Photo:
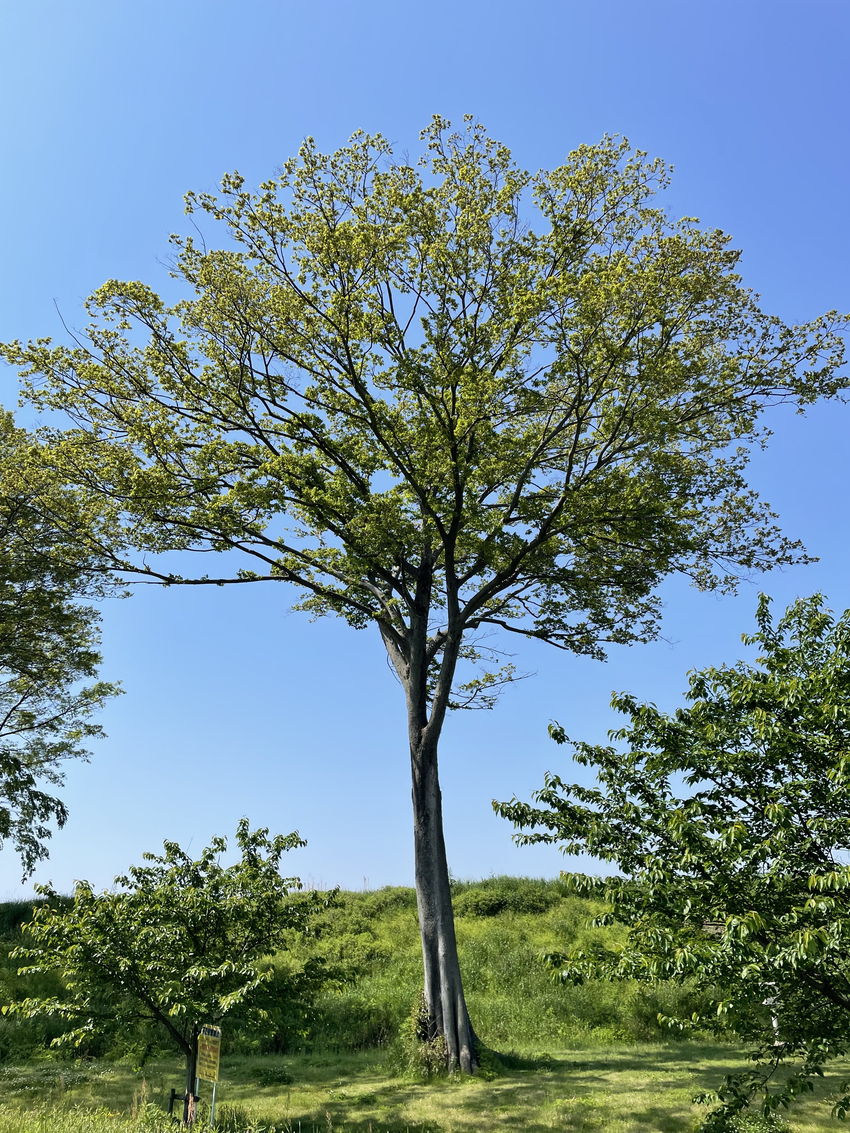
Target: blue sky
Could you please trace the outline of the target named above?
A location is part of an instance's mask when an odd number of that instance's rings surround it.
[[[0,193],[4,226],[0,339],[63,334],[55,303],[69,323],[82,322],[81,300],[108,277],[140,278],[167,292],[168,234],[186,230],[182,193],[214,188],[223,172],[236,169],[256,185],[311,133],[324,150],[339,146],[357,128],[382,132],[401,150],[417,150],[419,130],[436,111],[456,121],[471,112],[529,168],[557,165],[575,145],[615,132],[676,166],[667,206],[729,231],[743,251],[743,274],[768,309],[793,322],[833,308],[850,311],[848,185],[850,7],[842,0],[670,2],[432,2],[425,6],[376,2],[249,0],[240,5],[194,0],[32,0],[3,6],[0,22],[4,61],[0,81]],[[286,613],[290,594],[278,586],[184,591],[152,589],[104,607],[104,674],[123,681],[127,693],[103,715],[109,738],[96,745],[91,763],[70,768],[65,794],[72,816],[37,875],[66,889],[82,876],[100,886],[167,837],[198,848],[214,833],[232,833],[241,815],[282,833],[297,827],[310,844],[288,863],[307,880],[355,887],[412,882],[412,838],[403,704],[375,633]],[[564,863],[554,848],[516,849],[489,800],[531,793],[548,767],[567,772],[565,753],[547,740],[546,723],[556,717],[575,738],[602,739],[611,724],[610,691],[628,689],[669,709],[678,704],[688,668],[737,659],[761,587],[779,606],[820,588],[838,610],[849,605],[847,447],[850,406],[817,406],[805,419],[785,410],[772,415],[773,443],[751,463],[751,481],[821,562],[754,580],[735,598],[700,595],[675,578],[665,585],[665,641],[613,652],[605,665],[529,644],[516,660],[539,675],[511,689],[494,713],[458,713],[446,725],[441,762],[449,862],[458,877],[504,872],[554,875]],[[17,858],[6,848],[0,854],[0,894],[22,895]],[[1,401],[15,404],[15,374],[6,372]]]

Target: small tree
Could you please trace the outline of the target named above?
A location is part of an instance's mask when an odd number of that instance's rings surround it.
[[[527,833],[515,836],[520,843],[555,842],[567,853],[583,852],[617,867],[622,876],[598,878],[567,874],[575,891],[604,900],[610,908],[596,923],[626,925],[626,944],[609,951],[552,953],[546,960],[561,979],[579,983],[589,978],[690,982],[711,1005],[688,1018],[667,1018],[670,1026],[732,1031],[755,1044],[752,1069],[727,1079],[719,1092],[726,1105],[712,1114],[705,1128],[722,1129],[724,1120],[762,1090],[765,1113],[810,1089],[825,1062],[850,1051],[850,802],[850,610],[836,621],[817,596],[796,602],[775,625],[765,596],[759,601],[757,632],[742,639],[761,650],[757,663],[691,673],[686,707],[669,716],[622,693],[611,701],[631,722],[611,737],[627,743],[627,750],[572,742],[575,760],[596,770],[599,786],[581,787],[549,775],[533,806],[515,800],[493,806]],[[771,1087],[777,1065],[792,1064],[790,1077]],[[570,743],[559,725],[549,729],[557,743]],[[842,1118],[850,1107],[846,1096],[834,1108]]]
[[[757,422],[763,408],[783,402],[805,405],[844,389],[842,320],[832,314],[797,328],[764,314],[736,275],[738,256],[723,233],[669,217],[652,198],[668,181],[667,169],[616,138],[577,148],[560,168],[532,174],[516,167],[508,150],[468,119],[465,137],[435,117],[420,164],[394,163],[385,139],[356,134],[346,148],[326,156],[309,139],[276,177],[251,194],[237,173],[223,179],[223,197],[189,194],[187,209],[222,224],[236,245],[223,250],[176,237],[175,276],[188,285],[186,298],[170,309],[143,283],[109,281],[88,302],[93,321],[74,346],[9,344],[4,356],[23,370],[37,404],[70,414],[78,429],[52,438],[51,456],[63,476],[112,506],[117,568],[167,584],[290,583],[301,591],[301,608],[377,629],[405,697],[414,818],[415,869],[430,1036],[444,1035],[449,1065],[472,1070],[476,1051],[458,966],[438,778],[438,744],[448,710],[491,706],[498,688],[516,675],[482,639],[499,630],[597,658],[607,642],[648,641],[658,631],[657,585],[675,571],[704,587],[731,588],[739,574],[799,558],[745,482],[746,443],[765,439]],[[156,551],[233,551],[214,577],[157,566]]]
[[[26,877],[46,855],[51,819],[61,827],[68,816],[64,803],[42,788],[63,784],[63,763],[72,758],[87,758],[87,741],[103,734],[100,726],[91,722],[92,714],[120,690],[113,684],[93,680],[100,662],[97,611],[80,599],[101,594],[108,583],[102,572],[103,557],[92,552],[90,519],[77,494],[57,486],[55,477],[39,472],[31,457],[36,448],[34,440],[14,425],[11,415],[0,411],[0,844],[9,839],[20,855]]]
[[[64,998],[27,998],[2,1009],[24,1016],[51,1015],[67,1020],[71,1027],[53,1043],[77,1045],[106,1026],[159,1026],[186,1059],[186,1097],[194,1092],[198,1026],[218,1022],[233,1013],[260,1026],[270,1017],[263,997],[276,973],[265,957],[286,945],[287,936],[307,929],[312,916],[329,903],[316,895],[290,895],[302,886],[297,878],[282,878],[278,869],[283,852],[305,844],[296,833],[269,838],[267,829],[251,831],[243,818],[235,835],[242,859],[225,868],[218,859],[226,850],[226,839],[216,837],[195,861],[175,843],[164,842],[164,855],[144,854],[148,863],[116,878],[117,889],[96,894],[87,882],[77,882],[72,908],[57,902],[58,894],[48,885],[36,889],[49,903],[35,908],[33,920],[22,928],[32,943],[11,954],[27,962],[20,973],[56,972],[67,982]],[[289,985],[292,996],[309,997],[321,982],[320,964],[307,964]]]

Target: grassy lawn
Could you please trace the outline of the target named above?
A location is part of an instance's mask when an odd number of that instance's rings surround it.
[[[554,1051],[518,1058],[496,1076],[417,1083],[389,1075],[382,1052],[294,1056],[286,1058],[235,1058],[224,1061],[219,1097],[222,1128],[245,1128],[247,1119],[279,1130],[371,1133],[487,1133],[498,1130],[634,1133],[686,1133],[695,1127],[703,1110],[690,1104],[695,1092],[709,1088],[738,1061],[730,1049],[683,1043],[599,1047],[570,1051]],[[130,1115],[145,1099],[164,1107],[172,1086],[180,1086],[179,1066],[172,1062],[150,1064],[143,1069],[93,1064],[79,1069],[54,1063],[4,1069],[0,1075],[0,1133],[45,1133],[49,1130],[117,1130],[133,1125],[106,1115],[88,1121],[44,1113],[45,1107],[99,1109]],[[838,1084],[840,1071],[829,1077],[817,1099],[800,1107],[792,1116],[791,1127],[801,1133],[842,1129],[845,1125],[829,1117],[829,1107],[823,1100]],[[290,1075],[291,1084],[274,1080]]]

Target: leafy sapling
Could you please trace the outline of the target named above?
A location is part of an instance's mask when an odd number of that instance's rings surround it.
[[[122,1024],[160,1029],[185,1058],[187,1098],[194,1090],[198,1027],[205,1023],[217,1024],[233,1014],[261,1028],[272,1022],[268,999],[275,971],[268,958],[296,934],[308,930],[312,916],[325,908],[334,895],[302,894],[298,878],[283,878],[278,870],[283,853],[305,844],[296,833],[269,837],[267,829],[250,830],[247,818],[239,822],[235,838],[242,857],[227,867],[220,862],[228,843],[217,836],[195,861],[174,842],[165,842],[163,855],[144,854],[145,863],[116,878],[114,889],[96,894],[87,882],[78,882],[70,909],[49,885],[36,887],[46,903],[35,908],[33,920],[22,927],[30,942],[12,954],[27,963],[21,973],[57,972],[67,988],[63,997],[23,999],[2,1009],[25,1017],[48,1015],[67,1020],[68,1030],[53,1043],[78,1045],[102,1028]],[[323,981],[321,966],[314,962],[289,976],[288,994],[307,1001]]]

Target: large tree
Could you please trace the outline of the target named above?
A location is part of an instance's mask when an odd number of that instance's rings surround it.
[[[100,596],[109,585],[102,555],[90,553],[91,511],[75,492],[57,485],[55,476],[34,466],[33,455],[39,453],[33,438],[15,425],[11,415],[0,410],[0,845],[9,840],[20,855],[25,877],[46,857],[52,821],[61,827],[67,819],[66,805],[52,791],[62,783],[67,760],[88,757],[88,742],[103,733],[91,717],[119,688],[96,678],[100,660],[97,610],[84,599]]]
[[[738,256],[723,233],[669,217],[654,199],[669,172],[617,138],[578,148],[553,172],[527,173],[470,118],[461,136],[435,117],[420,164],[396,163],[385,140],[357,133],[346,148],[325,156],[309,138],[276,178],[250,193],[237,173],[223,178],[221,196],[189,194],[188,211],[221,224],[234,244],[175,237],[174,276],[189,286],[185,298],[170,308],[144,283],[109,281],[88,301],[92,321],[72,345],[9,344],[5,356],[24,371],[37,404],[70,413],[77,427],[51,444],[62,474],[113,504],[112,537],[130,546],[120,565],[166,584],[284,582],[301,589],[300,609],[344,617],[353,628],[376,626],[406,698],[425,995],[434,1034],[444,1035],[450,1064],[472,1069],[476,1053],[457,960],[441,811],[436,749],[448,709],[489,705],[512,671],[485,648],[493,630],[541,640],[571,652],[602,657],[604,642],[643,642],[657,633],[657,584],[674,571],[705,587],[731,587],[740,573],[791,561],[800,555],[745,483],[746,445],[758,440],[760,411],[781,401],[804,405],[843,390],[841,320],[832,314],[797,328],[764,314],[735,272]],[[232,552],[211,578],[158,566],[154,553],[177,550]]]
[[[723,1105],[709,1116],[705,1129],[727,1129],[726,1119],[760,1093],[766,1112],[810,1091],[828,1060],[847,1055],[850,1010],[850,611],[835,619],[818,596],[797,601],[775,622],[765,596],[759,603],[756,632],[742,640],[758,649],[757,662],[691,672],[685,705],[670,716],[623,693],[612,704],[629,722],[612,734],[626,749],[578,742],[571,744],[576,761],[596,771],[596,785],[571,784],[552,774],[530,804],[514,801],[494,805],[520,828],[519,842],[557,842],[566,853],[584,852],[617,868],[616,876],[570,875],[573,889],[608,905],[597,923],[625,925],[625,939],[614,948],[552,953],[547,962],[564,981],[580,983],[589,978],[684,982],[700,995],[701,1010],[666,1022],[674,1026],[732,1032],[752,1044],[751,1065],[719,1086]],[[843,1118],[850,1109],[847,1090],[834,1107]],[[561,726],[549,728],[556,742],[569,742]]]

